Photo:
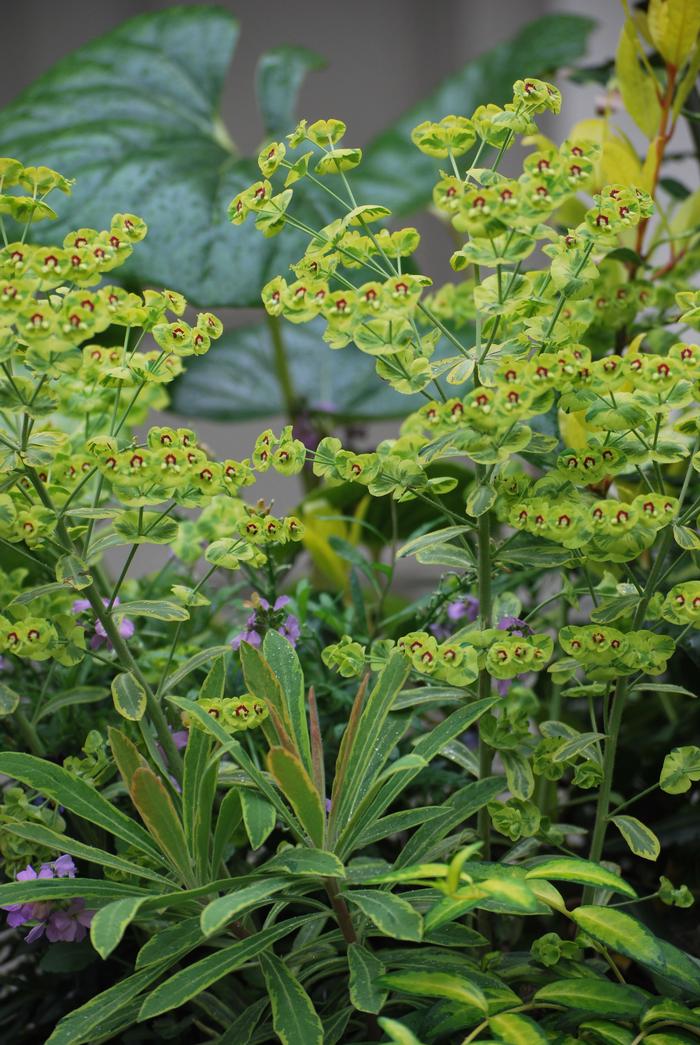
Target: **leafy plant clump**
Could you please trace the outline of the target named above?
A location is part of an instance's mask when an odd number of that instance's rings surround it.
[[[631,113],[651,142],[644,163],[607,120],[587,121],[557,144],[538,129],[538,117],[560,112],[560,90],[539,78],[518,79],[509,102],[418,124],[410,135],[419,153],[435,161],[434,208],[455,233],[454,282],[437,288],[417,268],[418,231],[390,225],[387,207],[355,196],[352,174],[363,162],[339,118],[306,121],[259,152],[260,178],[231,200],[231,223],[305,239],[304,255],[261,289],[284,356],[284,324],[321,323],[327,350],[371,356],[378,380],[422,404],[406,411],[396,436],[370,450],[332,435],[305,444],[291,426],[262,432],[246,458],[217,460],[191,429],[144,425],[188,360],[215,350],[223,325],[213,313],[192,314],[177,290],[130,292],[111,280],[148,231],[134,213],[116,213],[108,229],[76,228],[58,245],[27,244],[31,222],[54,217],[54,195],[71,192],[71,182],[51,169],[0,159],[1,543],[3,550],[0,711],[9,742],[0,760],[3,777],[0,899],[33,982],[19,970],[8,977],[8,1041],[37,1023],[36,994],[63,960],[85,977],[50,1002],[50,1045],[139,1040],[312,1043],[391,1041],[403,1045],[482,1041],[684,1044],[700,1030],[700,966],[669,913],[692,906],[693,891],[663,858],[660,836],[637,812],[652,795],[685,796],[700,778],[700,755],[676,707],[694,696],[681,682],[700,621],[698,438],[700,292],[695,289],[698,196],[688,196],[673,214],[660,191],[665,152],[698,70],[700,10],[685,0],[656,0],[644,25],[660,58],[651,65],[635,21],[624,24],[617,72],[624,98],[644,90],[650,104]],[[293,516],[245,493],[269,470],[306,477],[312,489]],[[433,569],[419,599],[407,602],[394,582],[403,558]],[[317,228],[294,208],[299,187],[325,194],[336,215]],[[637,764],[655,758],[650,784],[630,762],[625,737],[637,718],[653,723],[644,747],[631,745]],[[169,550],[160,570],[138,578],[131,569],[144,544]],[[508,149],[527,149],[517,178],[498,170]]]

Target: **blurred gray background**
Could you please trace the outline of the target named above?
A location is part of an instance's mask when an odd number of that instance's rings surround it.
[[[222,117],[237,145],[245,152],[257,152],[263,134],[254,95],[254,70],[261,53],[282,44],[299,44],[316,51],[327,60],[326,69],[310,74],[302,90],[299,112],[342,117],[351,128],[353,144],[363,145],[472,57],[513,35],[523,24],[544,14],[569,12],[589,15],[597,21],[586,61],[596,64],[614,53],[623,17],[620,0],[351,0],[229,0],[220,5],[238,17],[241,33],[222,99]],[[24,88],[66,54],[131,17],[174,6],[164,0],[26,0],[6,0],[2,7],[3,22],[0,70],[0,106],[9,102]],[[235,424],[197,423],[200,436],[220,456],[241,457],[247,455],[258,432],[278,419]],[[556,135],[578,120],[594,115],[597,88],[563,83],[564,107]],[[421,258],[423,269],[439,279],[450,278],[446,259],[451,249],[447,235],[438,229],[424,241]],[[293,507],[300,490],[295,480],[268,474],[262,477],[256,489],[260,496],[274,496],[278,510]],[[394,425],[373,425],[366,442],[393,434]],[[252,313],[222,316],[228,324],[254,318]]]

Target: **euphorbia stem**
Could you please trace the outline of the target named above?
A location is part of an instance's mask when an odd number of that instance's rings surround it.
[[[108,638],[116,653],[122,666],[130,671],[142,685],[146,693],[148,714],[155,727],[158,738],[165,754],[170,771],[181,781],[183,768],[180,754],[173,740],[164,711],[155,696],[148,682],[140,670],[128,646],[122,637],[110,613],[105,606],[94,583],[84,590],[85,597],[89,600],[94,613],[103,626]]]
[[[33,754],[42,757],[46,754],[45,748],[34,725],[29,720],[20,705],[18,706],[13,715],[14,719],[28,746]]]
[[[119,658],[120,663],[130,671],[139,681],[146,692],[148,713],[154,725],[170,769],[178,779],[182,779],[183,766],[181,756],[173,741],[166,717],[150,686],[140,670],[130,650],[121,635],[94,582],[83,591]],[[43,483],[33,468],[25,468],[26,473],[43,504],[52,511],[56,520],[56,531],[66,552],[73,554],[77,552],[66,526],[56,509]]]
[[[490,541],[491,537],[490,513],[486,512],[478,518],[478,589],[480,624],[482,630],[492,627],[491,557]],[[481,856],[485,860],[490,860],[490,819],[486,805],[479,810],[478,819],[478,831],[482,844]],[[492,751],[480,736],[479,745],[479,776],[481,780],[490,774],[492,763]],[[479,699],[487,698],[491,692],[491,677],[487,669],[483,668],[480,672],[478,684],[478,693]],[[477,466],[477,482],[483,481],[483,466]]]
[[[332,903],[333,909],[344,939],[347,944],[357,943],[357,937],[347,905],[344,899],[340,894],[337,882],[333,879],[325,879],[325,885],[327,894]]]
[[[610,799],[613,781],[616,753],[624,710],[629,690],[629,678],[620,678],[617,682],[612,704],[603,761],[603,778],[598,794],[595,823],[591,839],[589,859],[599,863],[603,853],[609,815]],[[673,536],[672,527],[668,525],[659,544],[657,556],[651,569],[645,590],[636,610],[632,625],[632,631],[643,626],[646,612],[659,580]],[[595,891],[594,887],[586,886],[583,893],[583,904],[592,903]]]

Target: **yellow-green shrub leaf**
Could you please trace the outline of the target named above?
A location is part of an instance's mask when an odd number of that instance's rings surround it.
[[[642,858],[652,861],[656,861],[660,853],[660,843],[654,832],[635,817],[621,815],[611,817],[611,821],[617,827],[633,853]]]

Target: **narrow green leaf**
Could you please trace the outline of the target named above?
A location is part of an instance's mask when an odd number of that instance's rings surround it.
[[[308,914],[288,920],[215,952],[179,971],[167,979],[146,997],[139,1014],[139,1021],[149,1019],[182,1005],[231,972],[259,956],[277,940],[309,923],[310,919]]]
[[[232,835],[242,818],[242,809],[239,794],[243,794],[243,790],[232,789],[224,795],[219,808],[212,845],[211,867],[215,869],[219,867]]]
[[[280,789],[287,798],[314,845],[318,848],[323,848],[325,829],[325,812],[319,795],[314,786],[310,776],[299,759],[286,749],[279,747],[272,747],[267,757],[268,768]]]
[[[129,791],[133,802],[148,830],[165,856],[186,882],[190,882],[192,873],[183,828],[172,801],[171,797],[161,779],[149,768],[142,767],[136,770],[132,778]]]
[[[580,884],[598,886],[633,898],[637,896],[635,890],[620,877],[601,865],[587,860],[575,857],[558,856],[543,859],[528,869],[526,875],[526,879],[552,879],[556,881],[575,882]]]
[[[200,924],[202,932],[206,937],[218,932],[235,919],[240,912],[249,908],[255,908],[267,904],[269,897],[290,886],[286,878],[276,878],[271,876],[245,886],[227,895],[218,898],[210,902],[203,910],[200,917]]]
[[[344,894],[346,899],[357,907],[384,935],[398,939],[417,942],[421,940],[423,928],[421,915],[405,900],[389,892],[378,890],[351,890]]]
[[[323,1045],[324,1040],[323,1027],[311,1000],[303,987],[281,959],[272,954],[264,953],[261,957],[261,964],[272,1009],[274,1030],[282,1045]]]
[[[665,999],[652,1005],[646,1010],[640,1022],[641,1027],[645,1029],[651,1027],[657,1022],[668,1021],[680,1025],[685,1024],[700,1029],[700,1013],[695,1012],[679,1002],[671,999]]]
[[[19,781],[86,820],[100,827],[148,855],[160,857],[158,851],[148,835],[140,826],[110,803],[92,787],[83,781],[74,777],[63,768],[31,755],[12,752],[0,752],[0,773]]]
[[[624,815],[610,817],[612,822],[618,829],[631,850],[635,855],[653,862],[657,860],[660,854],[660,843],[654,832],[635,817]]]
[[[91,1045],[95,1040],[94,1031],[104,1019],[106,1013],[113,1015],[117,1013],[161,975],[166,967],[165,963],[158,963],[127,978],[91,998],[88,1002],[61,1019],[44,1045]]]
[[[148,764],[141,754],[136,746],[122,731],[110,726],[108,730],[108,737],[114,759],[121,776],[128,789],[131,783],[132,777],[138,768],[147,768]]]
[[[258,869],[267,872],[273,871],[282,872],[295,876],[345,877],[345,869],[342,863],[334,853],[316,849],[310,849],[298,846],[284,848]]]
[[[647,927],[633,917],[618,909],[591,905],[578,908],[571,913],[571,917],[579,928],[593,939],[609,948],[659,972],[663,973],[665,966],[663,955],[657,939]]]
[[[500,877],[490,877],[478,882],[478,888],[486,894],[485,900],[477,902],[477,906],[504,913],[514,913],[532,914],[539,913],[540,905],[536,894],[534,885],[528,885],[525,881],[514,878]]]
[[[411,539],[400,548],[397,553],[397,558],[408,557],[428,548],[450,542],[456,537],[473,530],[473,526],[469,524],[452,526],[434,530]]]
[[[445,801],[442,806],[443,816],[421,826],[405,844],[394,865],[398,869],[423,860],[429,855],[433,847],[455,828],[461,826],[481,808],[504,790],[504,778],[495,776],[472,782],[461,788]]]
[[[224,645],[214,646],[195,654],[186,661],[167,678],[163,687],[163,692],[168,693],[176,689],[185,678],[194,671],[207,664],[213,659],[231,654],[231,647]]]
[[[648,1003],[649,995],[638,988],[632,986],[589,977],[577,977],[552,982],[539,989],[532,1000],[561,1006],[565,1008],[602,1015],[609,1018],[637,1019]]]
[[[587,1031],[586,1037],[592,1036],[594,1041],[599,1041],[606,1045],[631,1045],[636,1034],[627,1028],[607,1020],[598,1019],[596,1020],[587,1020],[579,1025],[579,1030],[582,1034]]]
[[[511,1013],[502,1013],[491,1017],[488,1022],[490,1030],[498,1040],[504,1042],[508,1045],[547,1045],[549,1040],[533,1019],[523,1014]]]
[[[160,930],[143,945],[137,954],[135,966],[137,970],[153,964],[166,962],[170,964],[188,952],[201,944],[203,940],[199,916],[187,918],[178,918],[176,923]]]
[[[118,675],[112,680],[111,689],[115,708],[122,717],[132,721],[140,721],[145,713],[147,705],[147,697],[145,689],[138,679],[131,672],[125,672]]]
[[[300,825],[287,806],[280,798],[277,791],[269,782],[265,774],[258,770],[238,740],[226,733],[222,726],[202,709],[196,701],[171,696],[167,698],[169,702],[186,711],[197,720],[204,729],[215,737],[221,745],[221,749],[228,752],[236,763],[276,810],[278,814],[298,841],[303,841],[303,831]]]
[[[275,630],[270,630],[264,638],[263,651],[266,661],[279,682],[285,701],[287,717],[291,726],[291,730],[303,763],[307,771],[312,775],[312,764],[309,732],[307,723],[304,678],[298,656],[289,641]]]
[[[0,904],[39,902],[57,899],[72,899],[79,895],[87,901],[108,902],[125,897],[129,898],[135,894],[141,895],[145,899],[152,897],[153,893],[139,887],[118,882],[88,878],[42,879],[38,878],[27,882],[17,881],[0,884]]]
[[[240,802],[245,829],[252,849],[256,850],[261,847],[274,829],[277,817],[275,807],[255,790],[243,788],[239,793]]]
[[[51,582],[27,589],[23,590],[20,594],[14,597],[9,604],[18,606],[30,604],[35,599],[65,591],[67,586],[62,582]]]
[[[376,1013],[380,1012],[386,999],[386,992],[380,988],[380,978],[385,972],[385,967],[379,958],[366,947],[356,943],[351,943],[348,948],[349,982],[349,992],[351,1001],[355,1009],[363,1012]]]
[[[445,973],[424,971],[416,972],[402,970],[385,975],[380,979],[383,985],[397,991],[423,997],[433,997],[446,998],[464,1005],[471,1006],[486,1014],[488,1006],[482,990],[475,984],[464,978]]]
[[[220,699],[224,696],[226,684],[226,678],[230,654],[227,656],[217,656],[211,666],[199,691],[199,700]]]
[[[137,616],[142,616],[167,622],[180,622],[188,620],[190,615],[187,609],[179,603],[163,600],[135,600],[123,603],[118,606],[114,606],[111,612],[113,617],[117,618]]]
[[[337,795],[335,782],[332,795],[331,824],[346,823],[369,785],[369,771],[378,739],[382,735],[383,727],[395,701],[405,682],[409,672],[409,665],[402,653],[394,653],[378,678],[362,709],[353,742],[348,752],[342,791]]]
[[[424,1045],[406,1026],[395,1020],[381,1017],[378,1021],[382,1029],[389,1037],[389,1041],[395,1045]]]
[[[700,962],[665,940],[657,939],[657,943],[662,955],[664,963],[664,968],[661,974],[664,979],[678,988],[687,996],[696,1001],[700,998]]]
[[[216,1040],[216,1045],[250,1045],[253,1034],[269,1004],[269,999],[265,996],[247,1007],[227,1028],[223,1035]]]
[[[109,691],[106,687],[94,686],[79,686],[58,694],[43,705],[35,717],[35,723],[52,716],[65,708],[86,704],[95,703],[105,699],[109,696]]]
[[[57,853],[64,853],[82,859],[99,866],[107,867],[125,874],[157,882],[162,886],[172,887],[173,882],[146,865],[139,864],[86,844],[37,823],[21,822],[4,824],[4,830],[19,837],[32,841]]]
[[[183,827],[189,851],[200,880],[204,881],[209,872],[209,843],[211,835],[213,806],[216,792],[217,764],[209,761],[213,739],[202,730],[194,729],[190,733],[185,753],[182,798]]]
[[[142,896],[126,898],[114,901],[99,910],[94,916],[90,929],[90,936],[92,944],[103,959],[107,958],[120,942],[126,929],[138,912],[146,897]]]

